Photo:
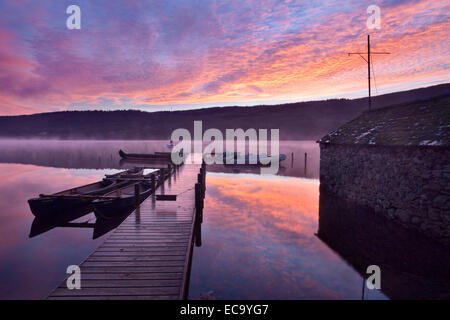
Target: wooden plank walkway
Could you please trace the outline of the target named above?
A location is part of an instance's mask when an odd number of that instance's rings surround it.
[[[112,299],[182,299],[186,298],[189,281],[190,267],[193,247],[195,218],[195,188],[202,165],[184,165],[161,186],[157,189],[156,194],[163,194],[178,195],[176,201],[156,201],[152,195],[139,206],[85,261],[80,264],[81,272],[81,289],[67,289],[66,279],[49,295],[48,299],[81,299],[85,300]]]

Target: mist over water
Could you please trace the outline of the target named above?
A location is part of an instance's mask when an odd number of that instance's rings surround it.
[[[121,149],[128,153],[151,153],[163,151],[168,153],[167,141],[136,141],[120,140],[114,141],[110,140],[104,141],[86,140],[12,140],[2,139],[0,145],[2,152],[0,156],[0,163],[17,163],[60,168],[107,169],[124,169],[133,167],[136,163],[121,160],[117,151]],[[319,146],[313,141],[280,141],[280,153],[286,155],[287,159],[280,163],[279,175],[297,177],[319,178]],[[212,165],[208,167],[208,171],[235,173],[259,173],[260,169],[255,167],[238,165],[232,166]],[[307,153],[307,162],[305,171],[305,153]],[[249,149],[247,141],[246,146],[247,153]],[[205,141],[203,148],[209,143]],[[194,151],[193,145],[190,151]],[[226,150],[224,141],[224,151]]]

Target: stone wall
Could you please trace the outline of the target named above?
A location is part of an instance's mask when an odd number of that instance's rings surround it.
[[[450,242],[450,147],[394,146],[324,144],[320,145],[321,150],[320,173],[321,188],[327,192],[333,194],[346,201],[369,209],[399,223],[407,228],[417,229],[422,233],[446,243]]]

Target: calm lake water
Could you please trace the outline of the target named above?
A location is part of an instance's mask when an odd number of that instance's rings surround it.
[[[202,227],[202,246],[194,249],[193,268],[191,276],[190,298],[225,299],[361,299],[362,278],[358,273],[315,235],[318,229],[319,187],[319,180],[288,177],[264,177],[248,174],[209,173],[207,177],[207,194],[205,199],[204,220]],[[376,299],[385,298],[378,292],[369,292],[365,298]]]
[[[319,207],[325,208],[319,190],[319,147],[314,141],[288,142],[280,143],[280,151],[288,155],[278,175],[262,176],[258,174],[259,170],[243,167],[208,166],[207,189],[202,230],[202,246],[194,248],[189,294],[189,299],[361,299],[363,280],[359,266],[340,249],[340,238],[333,238],[333,233],[328,231],[333,218]],[[77,222],[97,223],[92,213],[75,220],[70,226],[54,228],[44,232],[35,226],[26,200],[43,193],[50,193],[100,180],[105,174],[133,166],[120,161],[117,151],[121,148],[128,152],[152,152],[164,150],[166,141],[10,141],[0,141],[2,152],[0,156],[0,231],[2,238],[0,245],[0,299],[43,299],[66,275],[67,265],[78,264],[98,246],[109,233],[93,240],[93,228],[75,228]],[[383,291],[366,290],[364,299],[388,299]],[[305,169],[305,152],[307,160]]]

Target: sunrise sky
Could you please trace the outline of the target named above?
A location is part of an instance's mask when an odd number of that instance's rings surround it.
[[[445,0],[389,1],[333,0],[329,1],[263,0],[239,0],[90,1],[26,1],[0,0],[0,116],[61,110],[92,109],[122,109],[137,108],[150,111],[156,110],[218,105],[247,105],[312,100],[334,97],[360,97],[366,94],[367,66],[359,56],[346,56],[349,51],[365,51],[367,33],[371,34],[374,50],[392,52],[387,56],[376,56],[374,62],[378,94],[449,82],[450,45],[448,40],[450,3]],[[66,7],[76,3],[81,9],[81,30],[68,30],[66,26]],[[368,31],[366,8],[373,3],[381,7],[381,29]]]

